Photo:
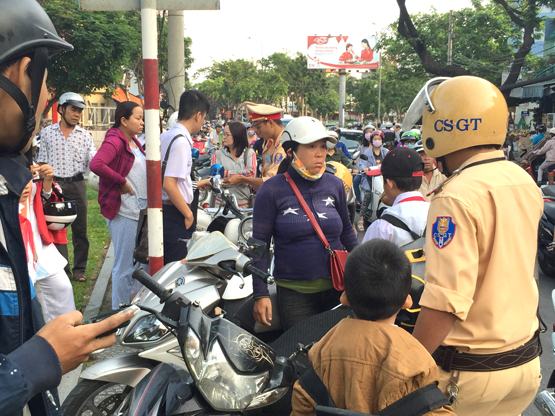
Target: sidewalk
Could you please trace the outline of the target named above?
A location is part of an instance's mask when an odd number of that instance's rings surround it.
[[[114,262],[114,252],[112,243],[110,243],[104,262],[98,276],[89,301],[84,311],[84,320],[87,320],[97,315],[101,308],[106,291],[110,283],[111,273]],[[74,370],[64,375],[58,389],[59,397],[62,403],[69,393],[77,383],[82,369],[82,364]]]

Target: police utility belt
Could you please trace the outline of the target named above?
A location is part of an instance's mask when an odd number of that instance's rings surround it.
[[[540,355],[542,351],[538,330],[530,340],[521,346],[512,350],[500,353],[486,354],[475,354],[463,352],[458,352],[455,347],[450,347],[440,346],[432,355],[438,366],[448,373],[455,370],[474,372],[487,372],[503,370],[519,366],[531,361]]]

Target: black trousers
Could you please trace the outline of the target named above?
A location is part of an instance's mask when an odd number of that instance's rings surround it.
[[[86,181],[82,180],[73,182],[58,182],[63,191],[64,199],[76,201],[77,216],[75,220],[71,225],[73,248],[74,252],[73,273],[85,273],[88,259],[89,243],[87,235],[87,206]],[[60,252],[68,261],[68,265],[65,272],[70,276],[69,267],[69,263],[67,246],[63,246],[57,245]]]
[[[185,218],[175,206],[163,204],[163,233],[164,255],[164,264],[175,261],[181,260],[187,256],[187,240],[191,238],[192,234],[196,227],[196,222],[190,229],[186,229],[184,222]]]
[[[333,288],[323,292],[308,294],[298,292],[278,285],[277,288],[277,301],[280,320],[283,330],[287,330],[298,322],[317,314],[331,309],[339,304],[340,293]]]

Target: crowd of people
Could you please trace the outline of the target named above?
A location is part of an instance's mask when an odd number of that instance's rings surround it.
[[[339,303],[352,307],[353,315],[334,326],[309,352],[310,364],[335,407],[374,413],[435,382],[450,401],[428,414],[489,415],[519,415],[532,400],[540,384],[538,290],[534,275],[536,233],[543,208],[541,193],[532,177],[535,157],[545,155],[536,179],[540,184],[555,162],[554,129],[545,138],[545,128],[529,139],[507,134],[508,108],[502,93],[490,82],[471,76],[432,80],[424,86],[428,103],[414,102],[404,119],[410,126],[404,132],[399,124],[364,128],[359,156],[355,161],[339,140],[341,132],[330,131],[315,117],[296,117],[284,126],[282,109],[268,104],[245,103],[250,124],[232,120],[201,136],[210,108],[209,99],[196,89],[182,93],[174,125],[161,135],[164,263],[184,259],[195,225],[199,189],[211,183],[193,178],[193,149],[199,141],[211,147],[213,163],[223,166],[225,182],[243,207],[253,206],[253,237],[273,247],[273,259],[267,255],[257,260],[258,267],[267,270],[273,260],[277,292],[277,310],[273,310],[265,283],[255,279],[253,315],[261,325],[271,325],[274,312],[279,314],[284,330]],[[40,148],[34,157],[31,146],[46,99],[46,62],[53,53],[72,50],[72,46],[59,37],[48,16],[35,0],[22,0],[13,4],[0,3],[4,21],[16,35],[0,42],[0,249],[0,414],[56,415],[59,405],[56,390],[62,375],[84,361],[91,352],[114,344],[115,336],[106,334],[131,318],[134,311],[124,310],[96,323],[85,324],[75,308],[70,279],[84,281],[88,254],[86,174],[88,168],[99,177],[98,201],[109,228],[116,256],[112,277],[112,309],[128,304],[138,289],[132,278],[134,242],[140,211],[146,207],[147,187],[145,151],[138,137],[144,129],[143,108],[134,102],[118,102],[113,123],[97,152],[89,132],[78,124],[85,104],[81,95],[67,92],[60,97],[60,121],[40,131]],[[412,334],[394,325],[399,310],[411,307],[411,265],[401,247],[417,240],[425,241],[426,281],[420,301],[421,310]],[[355,174],[353,190],[360,207],[363,241],[359,244],[344,182],[328,164],[343,164]],[[378,167],[383,181],[383,213],[365,225],[371,188],[366,173]],[[292,400],[293,415],[314,415],[315,399],[302,383],[296,382]],[[349,251],[343,275],[337,279],[330,267],[330,253]],[[66,227],[71,223],[74,252],[73,265],[69,267]],[[515,154],[524,159],[522,167],[511,161]],[[456,127],[449,130],[440,127],[449,121]],[[421,117],[421,131],[413,128]]]

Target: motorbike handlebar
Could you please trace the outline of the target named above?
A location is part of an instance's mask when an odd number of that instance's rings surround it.
[[[246,275],[250,274],[254,277],[258,278],[265,282],[267,284],[274,284],[275,282],[274,277],[268,273],[252,265],[252,263],[249,263],[244,266],[243,270],[243,274]]]
[[[138,281],[150,290],[157,296],[160,298],[161,303],[165,302],[170,296],[172,292],[171,290],[165,288],[161,285],[142,269],[138,269],[133,272],[132,277]]]

